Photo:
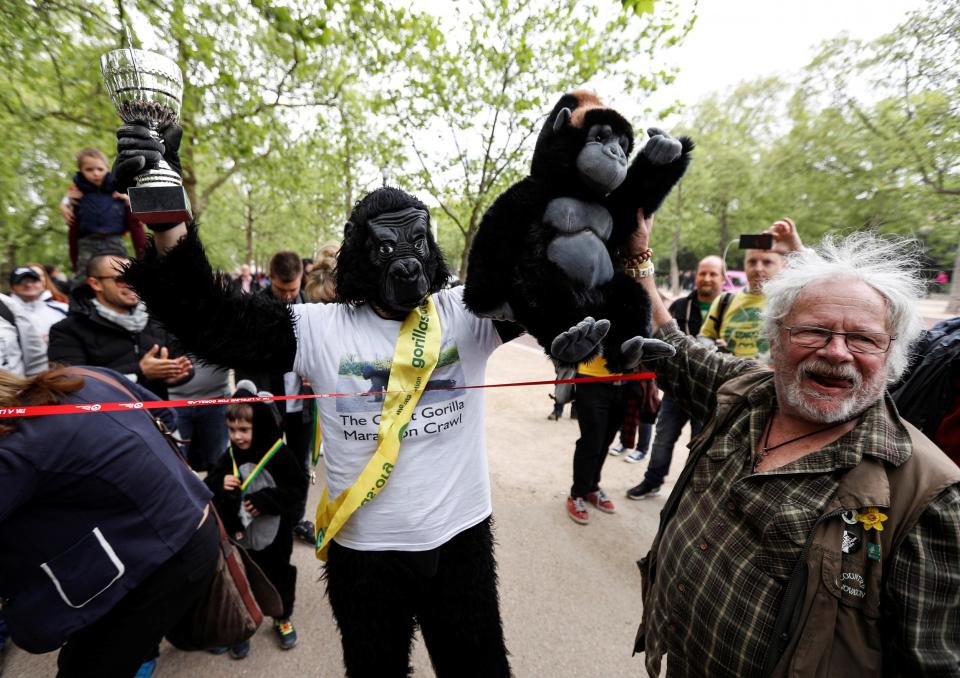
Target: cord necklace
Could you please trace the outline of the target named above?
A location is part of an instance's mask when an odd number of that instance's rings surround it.
[[[771,416],[768,420],[764,436],[764,442],[756,456],[754,469],[773,451],[792,443],[839,427],[848,423],[852,419],[843,420],[815,430],[789,439],[775,445],[769,445],[769,440],[772,429],[773,421],[778,410],[775,408]]]

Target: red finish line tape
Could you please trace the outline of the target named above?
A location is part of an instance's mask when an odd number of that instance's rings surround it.
[[[386,393],[386,391],[370,391],[366,392],[338,393],[280,396],[257,396],[233,398],[214,398],[181,400],[118,402],[50,405],[14,407],[0,407],[0,419],[25,417],[124,411],[146,409],[189,407],[277,401],[307,400],[325,398],[366,396]],[[429,388],[424,390],[447,390],[454,391],[476,389],[601,382],[617,382],[655,379],[655,373],[645,372],[626,375],[595,377],[578,377],[569,379],[503,383],[453,387]]]

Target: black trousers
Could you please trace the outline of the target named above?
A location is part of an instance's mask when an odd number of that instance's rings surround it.
[[[573,483],[569,494],[574,497],[584,497],[589,493],[598,490],[603,465],[607,457],[608,449],[619,432],[624,417],[624,387],[606,382],[588,382],[577,384],[577,407],[580,436],[576,443],[573,462]]]
[[[72,635],[60,651],[58,658],[58,678],[131,678],[143,662],[155,657],[159,642],[192,608],[208,590],[217,566],[219,554],[219,536],[215,520],[210,516],[183,548],[159,567],[156,571],[119,601],[108,613],[92,624]]]
[[[440,547],[427,552],[357,551],[332,542],[325,570],[328,597],[341,634],[347,677],[352,678],[398,678],[410,675],[409,655],[415,626],[419,625],[437,678],[503,678],[511,675],[502,631],[491,522],[490,518],[462,532]]]
[[[282,619],[289,619],[293,613],[297,576],[297,568],[290,563],[292,552],[293,542],[292,523],[289,517],[283,516],[280,522],[278,533],[273,542],[263,549],[256,551],[248,550],[249,555],[260,568],[276,589],[280,597],[283,607]]]

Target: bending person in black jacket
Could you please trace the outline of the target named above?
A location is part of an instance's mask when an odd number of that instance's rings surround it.
[[[439,357],[430,379],[444,379],[456,386],[483,384],[486,361],[496,347],[520,334],[516,326],[476,317],[464,308],[461,288],[447,289],[448,269],[430,230],[429,211],[419,200],[397,189],[382,187],[358,201],[346,226],[336,274],[338,303],[288,306],[271,295],[245,295],[226,289],[221,275],[214,275],[194,228],[181,223],[156,226],[155,246],[125,274],[157,317],[178,336],[186,349],[210,362],[239,369],[295,370],[319,393],[366,393],[372,390],[363,368],[391,365],[402,324],[428,299],[433,305],[431,333],[439,326]],[[484,440],[484,397],[479,390],[425,391],[403,436],[395,468],[377,495],[349,517],[330,544],[325,571],[328,597],[341,635],[347,676],[408,676],[409,654],[415,626],[419,626],[438,677],[495,678],[510,675],[500,616],[491,521],[492,510]],[[352,486],[377,449],[382,400],[361,396],[320,399],[319,412],[325,446],[326,480],[332,500]],[[116,176],[126,178],[164,157],[172,167],[178,167],[179,127],[163,130],[163,145],[152,140],[145,127],[122,127]],[[554,346],[573,362],[593,350],[603,335],[603,326],[588,320],[560,336]]]
[[[204,598],[217,567],[219,539],[216,522],[208,517],[209,491],[181,460],[144,410],[0,419],[0,598],[4,599],[3,615],[18,646],[34,653],[58,651],[59,677],[130,678],[142,664],[155,657],[160,639],[180,628],[181,619],[189,621],[194,603]],[[22,378],[0,369],[0,408],[58,404],[86,406],[96,403],[155,399],[151,393],[110,370],[91,369],[108,383],[61,368]],[[168,426],[175,421],[171,411],[153,410]]]

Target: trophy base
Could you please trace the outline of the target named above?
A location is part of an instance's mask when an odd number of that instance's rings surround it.
[[[155,185],[153,186],[135,186],[128,189],[131,211],[134,217],[147,224],[178,223],[183,222],[188,223],[193,219],[188,197],[182,185],[169,185],[165,186]]]

